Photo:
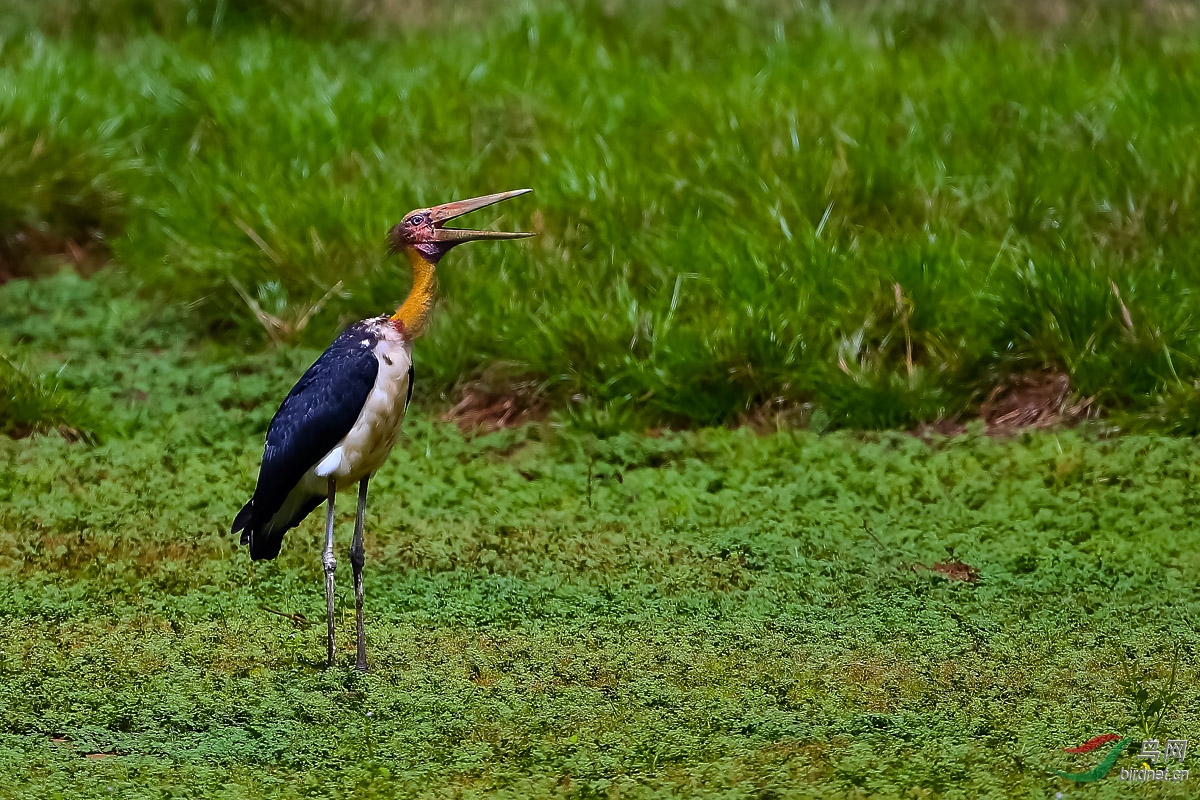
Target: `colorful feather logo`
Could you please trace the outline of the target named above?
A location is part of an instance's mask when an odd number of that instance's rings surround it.
[[[1134,738],[1126,738],[1122,739],[1119,735],[1110,733],[1097,736],[1076,747],[1070,748],[1064,748],[1064,752],[1075,754],[1088,753],[1110,742],[1117,742],[1107,755],[1095,768],[1083,773],[1068,773],[1056,770],[1050,770],[1055,774],[1066,779],[1080,783],[1091,782],[1101,779],[1111,770],[1122,753],[1128,746],[1134,742]]]

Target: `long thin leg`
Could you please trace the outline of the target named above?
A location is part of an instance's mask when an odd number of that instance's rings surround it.
[[[333,548],[334,544],[334,509],[336,489],[336,483],[335,479],[330,479],[328,485],[326,540],[322,558],[326,584],[328,647],[328,665],[333,667],[335,648],[334,605],[334,576],[336,565]]]
[[[366,658],[365,629],[363,611],[363,584],[362,573],[365,560],[363,533],[369,477],[368,475],[361,480],[359,488],[357,512],[354,535],[350,553],[350,557],[353,569],[356,608],[357,646],[356,670],[367,671],[368,667]]]

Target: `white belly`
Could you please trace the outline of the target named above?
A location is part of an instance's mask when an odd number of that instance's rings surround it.
[[[384,462],[397,441],[409,391],[411,354],[408,343],[397,336],[385,336],[375,346],[375,354],[379,362],[379,371],[374,385],[354,425],[342,440],[305,475],[301,485],[313,493],[325,495],[330,477],[336,479],[339,490],[353,485],[376,471]]]

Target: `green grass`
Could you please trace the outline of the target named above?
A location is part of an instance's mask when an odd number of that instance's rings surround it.
[[[57,382],[48,376],[34,374],[27,368],[0,354],[0,434],[12,437],[20,437],[35,433],[58,432],[70,438],[92,439],[101,425],[87,405],[74,394],[63,390]]]
[[[1196,441],[1200,420],[1197,278],[1196,22],[1175,5],[1049,8],[923,2],[795,11],[769,3],[466,5],[447,13],[385,0],[364,28],[360,3],[163,0],[41,5],[9,0],[0,27],[0,731],[0,797],[979,797],[1130,796],[1116,777],[1078,788],[1050,771],[1086,772],[1102,758],[1061,752],[1099,733],[1187,739],[1200,723]],[[345,321],[386,310],[407,288],[401,264],[383,259],[383,231],[410,207],[527,184],[538,191],[486,219],[543,234],[529,243],[463,247],[444,262],[442,312],[416,350],[417,392],[403,440],[373,484],[366,543],[371,674],[351,670],[352,609],[347,552],[352,498],[339,506],[339,666],[323,670],[319,518],[290,533],[279,560],[253,564],[227,528],[252,489],[265,428],[281,397]],[[974,415],[994,387],[1042,370],[1069,374],[1073,398],[1109,416],[1105,425],[989,439],[978,421],[954,439],[862,430]],[[473,437],[438,419],[462,381],[497,389],[533,380],[550,409],[546,423]],[[763,437],[723,423],[771,418],[803,426]],[[108,253],[113,261],[88,280],[63,267],[63,257],[91,268]]]
[[[1188,522],[1200,513],[1194,440],[1153,435],[1101,439],[1083,431],[923,440],[904,434],[784,432],[761,438],[744,429],[646,435],[621,431],[621,417],[599,414],[470,439],[415,407],[400,446],[374,481],[367,528],[367,609],[372,673],[352,670],[353,615],[346,551],[353,499],[343,497],[339,519],[339,666],[323,670],[320,514],[289,535],[279,560],[254,564],[226,530],[253,485],[264,429],[278,399],[317,350],[304,347],[246,353],[177,339],[169,312],[123,294],[120,276],[102,272],[89,282],[69,274],[0,288],[0,344],[37,370],[71,352],[62,385],[117,432],[94,448],[47,434],[0,444],[0,795],[18,797],[471,797],[825,796],[1048,797],[1075,789],[1048,770],[1085,771],[1100,760],[1060,752],[1102,732],[1139,736],[1154,692],[1165,691],[1178,645],[1177,694],[1153,734],[1184,739],[1200,724],[1196,672],[1199,550]],[[978,570],[975,582],[951,581],[928,567],[957,560]],[[1130,788],[1110,777],[1088,796],[1126,798]],[[1117,766],[1136,766],[1135,748]]]
[[[536,381],[557,408],[578,395],[598,404],[632,402],[642,423],[707,424],[734,421],[768,404],[800,406],[836,427],[883,428],[973,414],[979,402],[1014,375],[1041,369],[1067,373],[1075,397],[1108,414],[1153,424],[1194,400],[1200,375],[1195,120],[1200,52],[1194,21],[1171,11],[1101,4],[1043,18],[1036,9],[914,3],[833,14],[753,4],[741,10],[717,3],[500,7],[438,22],[402,3],[387,5],[375,36],[314,39],[310,17],[291,13],[263,27],[237,4],[216,31],[205,3],[159,3],[132,28],[115,13],[56,37],[13,21],[0,45],[0,112],[16,132],[0,138],[0,165],[20,163],[21,193],[55,197],[100,222],[118,262],[145,295],[186,310],[190,336],[254,346],[269,338],[247,298],[289,330],[334,289],[299,339],[323,345],[345,321],[389,309],[406,290],[404,269],[383,257],[385,229],[410,208],[486,191],[532,185],[538,193],[497,211],[501,225],[539,230],[536,242],[462,248],[441,269],[444,309],[422,349],[423,378],[436,395],[483,374]],[[60,156],[24,165],[30,139],[39,136]],[[65,216],[43,200],[27,203],[35,225]],[[76,184],[58,187],[65,162]]]

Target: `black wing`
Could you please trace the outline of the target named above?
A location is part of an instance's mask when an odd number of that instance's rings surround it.
[[[273,558],[278,554],[284,533],[296,525],[324,499],[323,495],[291,499],[288,519],[275,519],[304,474],[315,465],[348,433],[359,415],[376,381],[379,365],[374,349],[379,337],[367,323],[359,323],[344,331],[305,373],[285,398],[270,424],[257,486],[253,497],[239,513],[234,521],[233,532],[243,531],[241,542],[250,546],[252,559]]]

